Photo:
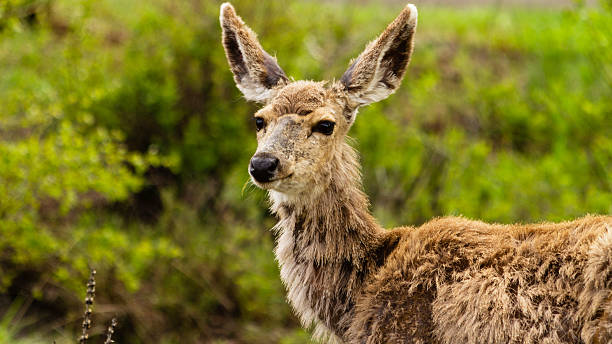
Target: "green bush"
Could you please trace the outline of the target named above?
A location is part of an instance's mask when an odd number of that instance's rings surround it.
[[[272,251],[275,237],[267,230],[275,223],[266,210],[265,194],[248,185],[247,162],[256,147],[251,117],[257,106],[245,102],[235,87],[220,42],[218,4],[208,1],[134,0],[11,0],[0,5],[0,232],[0,315],[22,297],[29,301],[19,311],[26,314],[23,326],[0,325],[0,335],[15,340],[33,332],[43,338],[74,338],[80,322],[83,287],[91,265],[98,269],[97,325],[119,316],[118,342],[196,343],[200,342],[301,343],[309,341],[287,306]],[[612,54],[612,11],[605,4],[600,7],[577,7],[570,11],[522,9],[421,7],[415,53],[403,87],[390,99],[361,110],[351,134],[362,157],[365,189],[372,200],[374,213],[385,226],[422,223],[433,217],[452,214],[503,222],[561,220],[592,213],[612,213]],[[296,79],[330,79],[340,77],[349,62],[400,10],[374,3],[356,6],[345,2],[268,2],[241,0],[233,4],[288,73]]]

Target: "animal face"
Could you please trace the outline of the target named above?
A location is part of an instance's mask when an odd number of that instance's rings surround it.
[[[254,183],[259,187],[277,192],[289,197],[314,192],[325,187],[337,171],[342,159],[345,137],[355,119],[359,107],[384,99],[398,88],[407,68],[413,48],[413,38],[416,27],[417,12],[413,5],[408,5],[377,39],[370,43],[337,82],[290,81],[275,59],[263,50],[254,33],[236,14],[234,9],[228,2],[221,6],[220,20],[223,33],[222,38],[226,55],[237,85],[247,99],[265,104],[254,116],[258,143],[258,147],[249,164],[249,172]]]
[[[258,147],[249,165],[249,171],[255,184],[265,189],[270,189],[288,194],[300,194],[315,185],[324,183],[332,174],[330,161],[334,158],[335,152],[343,141],[350,125],[344,109],[344,99],[332,89],[326,88],[324,83],[299,81],[289,84],[278,90],[274,98],[265,106],[254,114],[254,119],[257,133]]]

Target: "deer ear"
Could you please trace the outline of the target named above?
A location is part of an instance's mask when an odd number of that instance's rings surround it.
[[[257,39],[256,35],[243,21],[236,13],[231,4],[223,3],[220,9],[220,22],[222,30],[222,40],[226,55],[237,86],[244,95],[247,100],[265,103],[275,95],[275,87],[288,81],[287,77],[274,58],[264,51]]]
[[[414,5],[408,4],[397,17],[382,33],[376,40],[367,45],[365,49],[354,61],[343,75],[341,81],[348,95],[349,101],[354,108],[382,100],[394,92],[399,86],[407,68],[413,49],[413,39],[417,23],[417,10]]]

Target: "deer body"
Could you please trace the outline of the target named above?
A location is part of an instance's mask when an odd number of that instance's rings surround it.
[[[360,107],[387,97],[398,87],[409,63],[416,26],[416,8],[409,4],[377,39],[370,44],[337,82],[290,81],[273,58],[262,49],[253,33],[236,14],[230,4],[223,4],[220,15],[224,46],[236,83],[247,99],[265,104],[255,115],[258,148],[249,165],[249,171],[255,184],[269,191],[272,212],[278,216],[276,256],[289,301],[305,327],[315,325],[315,336],[328,342],[372,343],[612,343],[612,216],[589,216],[570,222],[527,225],[497,225],[453,217],[435,219],[417,228],[405,227],[389,230],[382,229],[368,211],[368,200],[362,189],[357,154],[345,139]]]

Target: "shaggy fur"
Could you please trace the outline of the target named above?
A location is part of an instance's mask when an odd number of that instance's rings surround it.
[[[406,70],[412,50],[417,14],[414,5],[408,5],[377,39],[368,45],[338,82],[289,81],[276,62],[263,51],[254,34],[236,14],[230,4],[220,7],[223,42],[237,85],[247,98],[266,104],[254,116],[263,119],[264,127],[257,132],[258,147],[255,155],[278,158],[279,162],[270,181],[253,183],[269,191],[273,211],[280,220],[274,228],[278,238],[275,252],[290,302],[305,327],[314,326],[316,337],[330,342],[371,343],[612,343],[612,216],[588,216],[571,222],[524,225],[498,225],[454,217],[435,219],[418,228],[408,227],[386,230],[380,227],[368,211],[368,200],[362,189],[357,154],[345,140],[359,107],[384,98],[396,90]],[[321,121],[333,122],[335,126],[329,136],[316,130]]]

